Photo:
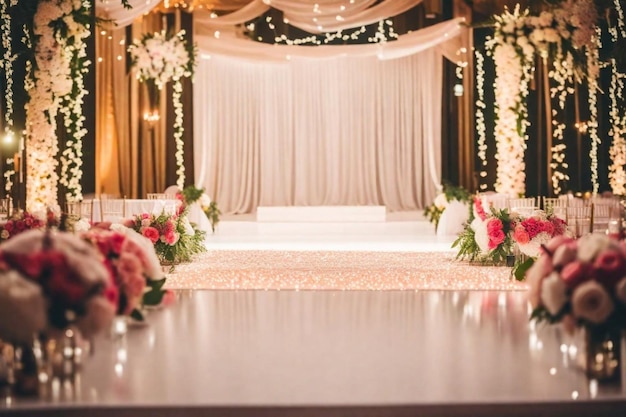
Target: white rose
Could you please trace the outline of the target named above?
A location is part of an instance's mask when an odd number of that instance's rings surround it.
[[[613,242],[608,236],[600,234],[589,234],[580,238],[578,242],[578,259],[587,263],[591,263],[599,253],[613,246]]]
[[[588,281],[575,288],[572,297],[572,310],[575,317],[583,319],[595,324],[601,324],[608,318],[613,311],[613,303],[607,291],[596,281]]]
[[[489,245],[489,238],[486,227],[485,223],[479,218],[475,218],[472,222],[470,226],[475,234],[474,238],[476,243],[480,249],[481,253],[485,254],[489,252],[488,243]]]
[[[542,281],[541,288],[541,301],[551,315],[556,316],[564,306],[567,300],[566,291],[566,286],[565,284],[557,272],[552,272],[549,276]]]
[[[91,226],[88,220],[84,218],[80,218],[74,225],[74,232],[76,233],[85,232],[89,230],[90,230]]]
[[[434,201],[434,205],[438,208],[440,209],[444,209],[447,205],[448,202],[447,201],[446,195],[444,193],[440,193],[435,199]]]
[[[553,265],[562,267],[569,263],[574,261],[577,256],[577,250],[571,246],[565,245],[560,245],[555,251],[553,257]]]
[[[615,290],[616,296],[622,303],[626,304],[626,276],[625,278],[621,278],[623,279],[617,283]]]
[[[0,338],[13,342],[31,342],[33,335],[45,328],[47,322],[46,303],[40,286],[25,278],[15,271],[8,271],[0,274]]]

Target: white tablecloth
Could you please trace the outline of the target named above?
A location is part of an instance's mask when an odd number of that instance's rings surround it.
[[[126,209],[126,213],[125,217],[129,218],[135,215],[145,213],[151,213],[158,214],[164,211],[175,211],[176,200],[158,200],[136,199],[125,199]],[[189,206],[188,216],[189,221],[196,224],[199,230],[211,233],[211,226],[209,221],[199,204],[195,203]],[[97,222],[102,221],[116,221],[120,219],[107,216],[103,220],[100,213],[100,201],[95,198],[93,206],[93,220]]]

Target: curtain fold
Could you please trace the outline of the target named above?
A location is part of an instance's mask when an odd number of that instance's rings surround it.
[[[289,59],[297,57],[318,60],[345,56],[356,57],[376,57],[382,60],[396,59],[418,53],[433,47],[438,47],[448,55],[453,55],[459,45],[458,40],[459,35],[468,29],[463,27],[464,18],[446,21],[414,32],[399,36],[397,40],[391,42],[343,45],[302,46],[278,44],[267,44],[239,37],[233,32],[223,32],[217,37],[212,29],[195,24],[194,35],[201,53],[208,55],[216,54],[235,57],[241,60],[286,63]]]
[[[385,205],[391,210],[413,210],[421,208],[434,198],[440,177],[442,55],[435,47],[420,53],[394,60],[382,61],[375,57],[342,57],[313,61],[294,58],[288,65],[274,65],[260,62],[244,65],[239,60],[218,56],[200,60],[194,93],[195,149],[196,184],[205,187],[224,212],[233,213],[253,212],[258,206],[303,205]]]
[[[136,19],[156,8],[161,2],[161,0],[127,0],[132,7],[130,9],[126,9],[122,4],[120,0],[101,0],[95,2],[96,14],[99,18],[110,21],[109,26],[121,28],[129,25]]]

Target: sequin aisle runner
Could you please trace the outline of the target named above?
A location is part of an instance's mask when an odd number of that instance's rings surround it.
[[[274,290],[487,290],[526,290],[526,285],[511,279],[510,268],[474,265],[454,260],[454,253],[430,252],[353,252],[331,251],[237,251],[217,250],[202,254],[193,262],[177,266],[173,273],[168,274],[167,287],[173,289],[251,289]]]

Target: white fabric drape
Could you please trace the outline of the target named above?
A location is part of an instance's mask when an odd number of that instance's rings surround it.
[[[383,62],[376,57],[336,57],[323,60],[303,60],[295,58],[283,65],[259,62],[244,64],[238,60],[216,55],[200,61],[194,92],[194,142],[197,185],[205,187],[224,212],[253,212],[257,206],[296,205],[384,205],[393,210],[419,209],[434,199],[440,175],[442,55],[432,48],[417,54]]]
[[[208,10],[196,10],[197,22],[215,27],[222,27],[237,24],[241,24],[254,19],[269,10],[270,6],[283,12],[283,16],[291,25],[312,33],[333,32],[368,25],[393,16],[399,15],[423,2],[423,0],[385,0],[376,5],[376,0],[364,0],[357,2],[347,2],[343,0],[333,0],[310,2],[303,2],[299,0],[252,0],[249,4],[235,12],[219,16]]]
[[[130,9],[125,9],[120,0],[99,0],[95,2],[96,12],[97,16],[103,19],[109,20],[118,27],[123,27],[129,25],[137,18],[144,14],[149,12],[160,4],[161,0],[129,0],[129,4],[133,7]]]
[[[439,47],[451,60],[452,49],[446,44],[451,43],[457,44],[458,35],[465,29],[462,25],[464,19],[460,18],[447,21],[413,32],[399,36],[397,40],[391,42],[343,45],[301,46],[278,44],[268,44],[254,41],[248,38],[240,38],[233,32],[220,32],[216,34],[213,30],[201,25],[196,25],[194,35],[201,53],[210,55],[215,54],[234,57],[246,60],[266,62],[272,60],[279,62],[284,62],[295,57],[314,59],[322,59],[345,56],[356,57],[376,57],[383,60],[400,58],[420,52],[433,47]]]

